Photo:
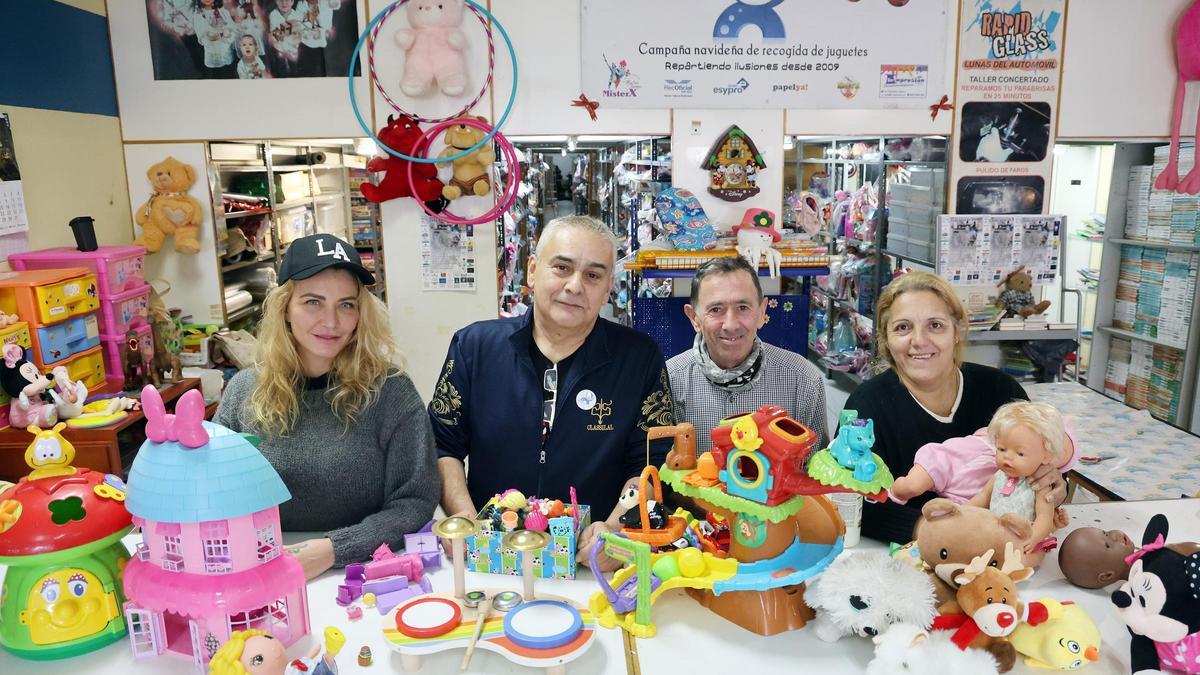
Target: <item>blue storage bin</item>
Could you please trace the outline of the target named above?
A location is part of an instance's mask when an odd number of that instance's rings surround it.
[[[41,365],[49,364],[65,359],[99,345],[100,337],[97,318],[95,312],[87,315],[72,317],[59,323],[36,328],[31,351],[32,360]]]

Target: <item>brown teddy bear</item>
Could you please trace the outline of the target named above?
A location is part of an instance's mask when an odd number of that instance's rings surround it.
[[[1045,312],[1051,303],[1048,299],[1035,304],[1032,292],[1032,278],[1023,265],[1011,272],[996,286],[1006,287],[997,300],[997,306],[1005,309],[1005,315],[1009,317],[1019,315],[1024,318]]]
[[[953,578],[971,563],[973,559],[989,551],[1003,551],[1008,543],[1012,543],[1019,549],[1032,534],[1032,525],[1027,519],[1013,514],[998,517],[988,510],[966,504],[959,505],[947,499],[937,498],[926,503],[922,510],[922,516],[915,529],[915,539],[921,557],[934,584],[938,602],[942,604],[955,599],[958,587]],[[1044,552],[1024,555],[1024,564],[1034,567],[1041,562]]]
[[[145,246],[150,254],[160,250],[167,235],[175,234],[175,251],[191,254],[199,252],[200,246],[198,239],[199,226],[203,220],[203,213],[200,202],[187,193],[197,178],[194,168],[169,156],[162,161],[151,166],[146,174],[155,192],[148,201],[138,208],[135,222],[142,227],[142,234],[133,244]]]
[[[482,196],[488,194],[491,187],[487,169],[495,161],[495,154],[490,144],[486,144],[477,150],[464,157],[453,160],[453,176],[443,189],[442,194],[446,199],[453,200],[469,195]],[[439,157],[445,157],[460,153],[479,143],[486,135],[485,131],[463,124],[456,124],[446,129],[444,139],[447,146]],[[486,118],[476,117],[475,119],[486,123]]]

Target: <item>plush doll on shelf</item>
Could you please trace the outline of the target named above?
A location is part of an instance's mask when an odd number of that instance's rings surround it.
[[[782,256],[779,251],[773,248],[772,244],[781,240],[781,235],[775,227],[775,214],[771,211],[759,208],[750,208],[745,212],[741,224],[734,226],[733,231],[738,239],[737,252],[747,260],[754,269],[758,269],[761,262],[766,262],[771,277],[778,277]]]
[[[9,344],[3,348],[4,367],[0,373],[0,383],[7,394],[11,397],[9,419],[9,424],[17,429],[33,425],[45,428],[51,427],[58,421],[58,414],[54,405],[45,401],[44,396],[53,383],[41,373],[35,364],[25,359],[23,349],[18,345]]]
[[[149,200],[137,209],[136,223],[143,228],[141,236],[132,243],[145,246],[148,253],[158,253],[167,235],[173,234],[175,238],[175,251],[182,253],[195,254],[201,249],[198,238],[203,217],[203,211],[199,201],[187,193],[197,178],[195,169],[170,156],[146,170],[146,174],[154,191]]]
[[[60,419],[72,419],[82,415],[86,399],[88,395],[88,388],[83,381],[72,381],[65,366],[57,366],[52,371],[55,387],[47,392],[53,400]]]
[[[1167,517],[1157,513],[1149,522],[1143,535],[1141,547],[1128,558],[1131,564],[1127,581],[1111,594],[1111,599],[1121,620],[1126,623],[1131,634],[1130,663],[1133,674],[1167,671],[1194,675],[1200,672],[1200,582],[1200,545],[1193,543],[1165,544],[1169,528]]]
[[[814,631],[820,639],[831,642],[851,634],[873,638],[883,633],[893,623],[910,623],[927,629],[936,614],[934,588],[928,577],[912,567],[881,552],[864,552],[840,555],[825,571],[807,584],[804,600],[817,614],[813,624]]]
[[[19,322],[19,317],[15,314],[7,314],[0,310],[0,328],[4,328]]]
[[[468,155],[452,160],[453,175],[448,184],[443,187],[442,194],[445,198],[452,201],[464,196],[484,196],[491,190],[488,168],[495,160],[495,153],[489,143],[484,145]],[[446,148],[439,157],[448,157],[462,152],[478,144],[487,135],[483,130],[465,124],[457,124],[446,129],[444,136]],[[477,121],[487,122],[486,118],[476,117]]]
[[[1007,317],[1019,316],[1026,318],[1033,315],[1042,314],[1051,305],[1048,299],[1035,304],[1032,292],[1032,277],[1023,265],[1010,273],[997,285],[1006,288],[997,299],[997,306],[1003,308]]]
[[[370,159],[366,167],[369,172],[381,172],[385,174],[377,185],[366,183],[361,185],[360,190],[364,198],[373,203],[378,203],[402,197],[413,197],[425,203],[436,214],[444,209],[448,202],[442,195],[443,183],[438,179],[436,165],[429,163],[418,163],[413,168],[412,188],[416,189],[416,195],[412,194],[407,174],[409,161],[387,153]],[[394,116],[389,114],[387,126],[379,131],[378,138],[388,147],[398,152],[410,155],[422,132],[416,121],[407,115]]]
[[[464,11],[464,0],[413,0],[405,7],[411,28],[399,29],[395,35],[396,44],[407,52],[400,87],[407,96],[418,97],[426,93],[431,85],[435,82],[443,94],[456,97],[466,90],[468,79],[464,53],[467,45],[465,35],[460,29]]]

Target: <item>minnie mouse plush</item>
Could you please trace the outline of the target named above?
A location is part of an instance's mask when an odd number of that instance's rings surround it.
[[[1133,674],[1168,671],[1195,674],[1200,673],[1200,572],[1200,544],[1164,544],[1168,531],[1168,521],[1164,515],[1158,513],[1150,521],[1142,538],[1142,547],[1126,558],[1131,564],[1128,579],[1110,598],[1131,633],[1130,661]]]
[[[30,425],[34,425],[44,428],[52,427],[57,421],[58,415],[54,405],[45,401],[44,396],[51,386],[52,382],[40,372],[36,365],[24,359],[24,350],[19,345],[6,345],[3,350],[4,368],[0,370],[0,386],[11,396],[9,422],[14,428],[24,428]]]

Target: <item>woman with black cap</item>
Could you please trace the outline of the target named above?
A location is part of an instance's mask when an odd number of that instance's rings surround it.
[[[255,366],[238,373],[228,384],[215,419],[220,425],[261,437],[260,449],[282,477],[293,498],[279,507],[283,530],[325,533],[288,548],[298,558],[310,579],[332,567],[365,561],[381,543],[397,549],[405,534],[416,531],[431,518],[440,496],[432,433],[424,404],[402,365],[403,361],[389,328],[386,306],[367,289],[375,280],[350,244],[326,233],[293,240],[282,262],[279,285],[265,299]]]

